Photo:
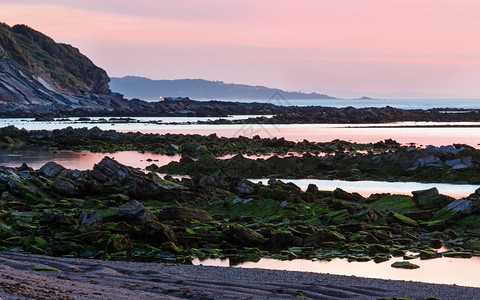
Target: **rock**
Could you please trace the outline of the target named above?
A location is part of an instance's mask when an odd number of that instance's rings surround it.
[[[476,200],[472,200],[471,205],[471,213],[474,214],[479,214],[480,212],[480,199],[474,199]]]
[[[122,182],[130,173],[129,168],[121,164],[107,156],[101,160],[98,164],[95,164],[91,173],[91,176],[100,182],[108,184]]]
[[[354,223],[342,224],[336,226],[339,231],[344,232],[350,232],[354,233],[367,230],[367,223],[365,222],[358,222]]]
[[[226,237],[232,244],[241,246],[250,247],[260,246],[260,245],[264,244],[265,240],[264,236],[257,232],[249,228],[239,225],[234,224],[229,227],[228,231],[224,233]]]
[[[391,265],[391,267],[395,268],[410,269],[415,269],[420,268],[420,266],[413,264],[409,262],[405,262],[401,261],[403,262],[396,262]]]
[[[281,250],[293,247],[301,246],[302,244],[303,239],[300,237],[295,236],[292,232],[288,231],[276,231],[272,233],[271,240],[272,247],[274,250]]]
[[[464,149],[458,149],[452,145],[448,145],[446,146],[440,146],[438,149],[439,151],[443,153],[447,153],[456,154],[462,150]]]
[[[431,248],[436,249],[440,249],[443,245],[443,241],[439,239],[434,239],[430,241],[430,244]]]
[[[417,169],[415,168],[423,166],[431,167],[435,167],[439,168],[444,166],[444,165],[440,158],[431,154],[427,155],[426,155],[416,161],[413,166],[413,169]]]
[[[78,214],[78,223],[75,227],[75,229],[81,233],[89,231],[92,231],[97,230],[101,228],[103,222],[101,217],[99,216],[93,211],[87,212],[83,211]]]
[[[251,182],[246,180],[243,180],[238,184],[237,189],[237,190],[239,194],[248,195],[256,194],[258,192],[259,188],[257,185]]]
[[[392,217],[394,220],[395,221],[406,226],[413,226],[415,227],[419,224],[414,220],[401,214],[395,213],[394,214],[393,212]]]
[[[62,177],[56,177],[54,181],[51,186],[52,190],[59,194],[63,196],[70,197],[75,197],[79,195],[79,189],[76,184],[72,181],[66,178]]]
[[[172,231],[170,227],[166,225],[153,220],[149,220],[142,226],[141,233],[142,237],[148,240],[149,243],[156,246],[160,245],[165,242],[171,242],[178,245],[178,242],[174,232]]]
[[[212,221],[213,219],[205,210],[193,208],[179,207],[165,207],[155,216],[161,221],[180,220],[184,219],[185,220],[196,220],[205,222],[206,221]]]
[[[160,247],[161,250],[164,251],[171,253],[180,253],[181,251],[181,250],[175,243],[171,242],[165,242],[161,244]]]
[[[119,222],[114,226],[114,227],[110,229],[113,232],[118,233],[131,234],[135,229],[133,226],[123,221]]]
[[[416,198],[420,196],[434,196],[439,194],[439,192],[437,188],[435,187],[432,188],[423,190],[420,190],[412,191],[413,197]]]
[[[438,189],[434,187],[430,189],[424,190],[412,191],[413,197],[412,199],[419,208],[424,209],[430,209],[441,208],[455,200],[455,199],[448,196],[443,195],[439,194]]]
[[[473,168],[473,160],[471,156],[466,157],[462,158],[462,163],[466,166],[468,167],[466,168]]]
[[[472,253],[468,252],[454,251],[447,251],[442,253],[444,257],[464,258],[472,258]]]
[[[390,260],[391,256],[389,255],[383,255],[379,256],[375,256],[374,258],[374,262],[377,264]]]
[[[432,250],[420,250],[420,251],[419,255],[421,259],[431,259],[435,258],[442,257],[442,254],[440,253],[438,253]]]
[[[42,167],[37,171],[41,174],[47,177],[53,177],[57,175],[65,169],[64,167],[57,163],[53,162],[49,162]]]
[[[460,164],[462,163],[458,164],[452,167],[453,170],[459,170],[468,169],[468,166],[464,164]]]
[[[141,203],[136,200],[133,200],[125,204],[120,207],[118,212],[118,216],[128,223],[134,225],[142,225],[149,221],[158,221],[156,217],[141,204]]]
[[[326,242],[345,242],[346,240],[345,236],[336,231],[328,229],[319,229],[319,230],[308,237],[304,240],[303,246],[309,247],[307,246],[318,246]]]
[[[309,184],[306,191],[308,193],[316,194],[319,190],[317,186],[314,184]]]
[[[453,160],[449,160],[445,162],[445,165],[450,167],[454,167],[456,165],[462,164],[462,160],[460,159],[451,159]]]
[[[378,244],[370,244],[368,247],[368,254],[374,256],[372,255],[376,255],[380,253],[385,254],[390,252],[391,250],[389,246]]]
[[[445,207],[435,213],[432,220],[437,221],[444,221],[457,219],[464,215],[471,214],[472,210],[472,201],[465,199],[459,199],[450,203]]]
[[[278,183],[278,180],[275,178],[270,178],[268,181],[268,185],[273,187],[274,186]]]
[[[25,163],[21,163],[23,164],[18,168],[17,167],[17,171],[22,172],[33,172],[34,170]]]
[[[107,245],[107,251],[108,253],[112,253],[125,252],[125,253],[127,257],[131,257],[132,251],[132,246],[130,238],[127,236],[117,234],[115,235],[114,235],[108,240]]]
[[[355,192],[353,193],[349,193],[340,188],[336,188],[333,192],[333,196],[339,199],[348,200],[358,202],[362,202],[366,199],[364,197],[359,194]]]
[[[67,225],[65,226],[72,225],[74,222],[73,217],[71,216],[67,216],[63,214],[55,212],[45,211],[44,211],[42,215],[42,217],[40,221],[40,224],[45,225]]]

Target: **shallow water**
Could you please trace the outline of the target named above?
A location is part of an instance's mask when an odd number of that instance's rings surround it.
[[[170,156],[150,153],[143,153],[135,151],[124,151],[112,153],[94,153],[87,151],[76,152],[74,151],[53,151],[46,147],[30,147],[27,149],[22,149],[8,148],[0,149],[0,165],[10,167],[18,167],[25,163],[34,169],[38,169],[48,162],[53,161],[69,169],[74,169],[83,170],[92,169],[94,165],[101,161],[106,155],[123,164],[137,168],[144,169],[153,163],[160,165],[167,164],[172,161],[180,161],[181,155]]]
[[[319,190],[330,191],[340,188],[348,192],[356,192],[365,197],[367,197],[375,193],[385,193],[409,195],[412,196],[411,191],[428,189],[431,188],[436,187],[441,194],[447,195],[456,198],[466,197],[471,194],[480,187],[480,185],[468,184],[429,183],[409,182],[397,182],[375,181],[356,181],[334,180],[297,179],[279,179],[286,183],[290,182],[293,183],[305,191],[309,184],[316,184]],[[263,182],[265,185],[268,180],[269,179],[249,179],[254,182]]]
[[[480,257],[474,257],[470,259],[454,258],[449,258],[445,257],[426,260],[415,259],[409,261],[420,266],[418,269],[411,270],[392,268],[391,264],[398,261],[403,261],[403,258],[393,258],[388,261],[378,264],[372,261],[366,262],[350,262],[346,259],[342,259],[336,258],[329,262],[324,260],[318,261],[314,261],[302,259],[287,261],[263,258],[258,262],[245,262],[232,267],[298,271],[343,275],[398,280],[419,281],[432,283],[453,284],[476,287],[480,287],[480,280],[478,276],[478,271],[480,267]],[[229,267],[230,263],[228,259],[213,259],[199,260],[197,257],[193,262],[194,265],[216,266]]]

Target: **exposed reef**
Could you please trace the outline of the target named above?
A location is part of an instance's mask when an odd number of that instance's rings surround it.
[[[313,184],[305,192],[294,185],[271,179],[267,185],[255,184],[237,176],[219,175],[195,175],[188,179],[177,180],[169,176],[162,178],[154,173],[147,174],[106,157],[90,171],[69,170],[52,162],[35,171],[26,165],[16,168],[0,167],[0,250],[73,257],[86,257],[189,262],[192,257],[229,257],[231,261],[257,260],[261,257],[284,259],[304,258],[327,259],[334,257],[345,257],[355,261],[375,260],[379,262],[387,260],[392,256],[405,256],[408,250],[418,253],[416,257],[432,258],[441,256],[468,257],[479,254],[480,248],[480,189],[465,199],[455,199],[438,193],[436,189],[413,192],[413,196],[375,194],[367,198],[338,189],[332,192],[321,191]],[[441,253],[435,250],[444,245],[451,251]]]
[[[97,128],[87,129],[36,130],[28,131],[10,127],[0,128],[0,146],[29,146],[44,145],[61,150],[86,150],[94,152],[113,152],[130,150],[171,155],[182,154],[181,162],[173,162],[165,166],[150,165],[149,170],[173,174],[219,174],[252,178],[266,177],[359,180],[407,181],[463,183],[480,183],[480,151],[468,145],[458,144],[438,147],[430,146],[423,148],[399,144],[393,140],[386,140],[375,143],[361,144],[337,140],[325,143],[304,141],[300,142],[288,141],[282,138],[261,138],[257,136],[250,139],[245,137],[229,138],[218,137],[214,134],[207,136],[197,135],[120,133],[112,130],[104,131]]]

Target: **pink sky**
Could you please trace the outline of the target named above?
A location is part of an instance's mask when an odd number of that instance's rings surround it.
[[[371,92],[388,93],[403,91],[464,95],[471,97],[480,97],[480,0],[392,0],[206,0],[187,0],[165,1],[143,0],[130,1],[122,0],[83,1],[63,0],[1,0],[0,5],[0,20],[10,25],[23,23],[48,35],[57,41],[74,45],[112,76],[138,75],[156,79],[201,78],[228,82],[263,85],[291,90],[312,90],[323,91],[343,89],[366,93]]]

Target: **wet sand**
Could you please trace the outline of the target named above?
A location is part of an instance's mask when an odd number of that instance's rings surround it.
[[[476,288],[405,281],[386,280],[302,272],[198,266],[158,263],[148,263],[92,260],[63,258],[0,252],[0,298],[4,300],[12,299],[170,299],[272,299],[293,298],[334,299],[376,299],[384,297],[409,297],[417,299],[436,297],[443,299],[474,299],[480,297],[480,288]],[[34,268],[53,268],[59,271],[34,270]]]

